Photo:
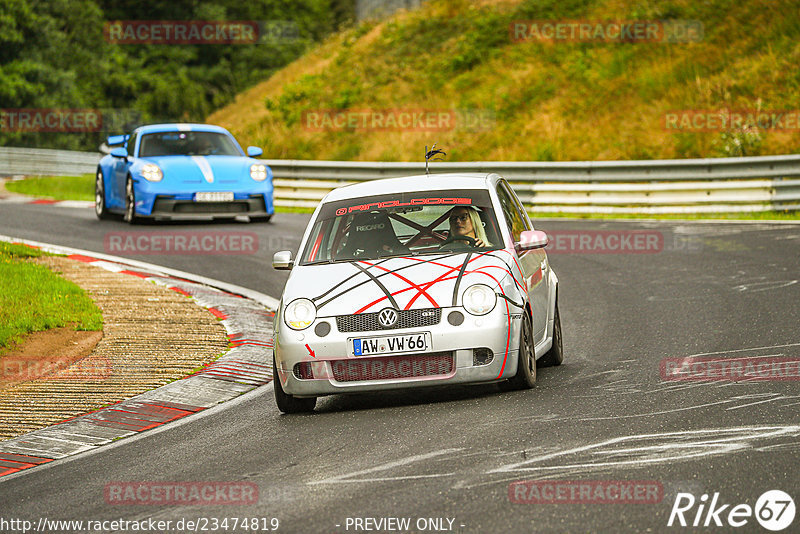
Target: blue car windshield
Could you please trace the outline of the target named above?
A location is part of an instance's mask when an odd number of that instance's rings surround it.
[[[489,250],[503,247],[501,235],[487,190],[461,189],[390,194],[325,203],[314,225],[301,258],[301,266],[342,261],[367,260],[396,256],[412,256],[427,254]]]
[[[139,154],[140,158],[177,155],[200,156],[218,155],[223,156],[242,156],[240,150],[229,136],[221,133],[207,132],[179,131],[181,132],[160,132],[143,135],[140,142]]]

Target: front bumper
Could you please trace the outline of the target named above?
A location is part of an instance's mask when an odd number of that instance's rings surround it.
[[[191,216],[235,216],[239,215],[256,216],[266,216],[272,214],[266,209],[264,195],[251,195],[246,198],[236,198],[230,202],[196,202],[191,199],[183,199],[159,195],[154,200],[150,215],[155,217],[160,216],[176,217]]]
[[[207,217],[231,217],[241,215],[256,217],[268,216],[274,214],[273,192],[270,186],[255,190],[251,189],[244,191],[234,191],[234,200],[223,202],[196,202],[194,198],[195,192],[165,190],[158,184],[145,183],[139,179],[136,183],[136,215],[140,217],[167,217],[172,218]]]
[[[313,325],[302,331],[295,331],[281,323],[282,317],[276,317],[275,347],[276,375],[286,393],[298,396],[311,396],[443,385],[491,382],[512,377],[516,374],[519,337],[520,315],[510,315],[499,302],[497,307],[487,315],[479,317],[471,316],[460,307],[443,308],[440,322],[436,325],[389,330],[361,332],[338,332],[335,317],[317,318]],[[453,367],[437,372],[433,363],[426,376],[404,376],[395,378],[342,380],[343,375],[361,367],[374,369],[376,363],[402,355],[388,353],[377,356],[349,356],[348,339],[409,334],[431,332],[430,352],[409,354],[404,356],[430,355],[434,358],[449,354],[453,359]],[[474,349],[488,349],[492,351],[493,357],[489,364],[476,365],[474,361]],[[295,365],[308,361],[313,372],[313,378],[299,378],[295,373]],[[461,312],[465,318],[463,324],[456,326],[449,324],[447,315],[454,310]],[[331,326],[330,334],[320,337],[315,332],[315,326],[324,320]],[[404,369],[412,369],[410,362]]]

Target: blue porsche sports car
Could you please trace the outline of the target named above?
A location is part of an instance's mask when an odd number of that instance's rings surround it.
[[[248,147],[246,154],[231,134],[222,127],[199,124],[158,124],[139,127],[130,134],[109,137],[107,143],[111,150],[99,163],[96,176],[95,193],[95,210],[99,219],[106,219],[113,213],[123,214],[125,220],[132,223],[141,218],[180,218],[201,216],[219,218],[231,218],[241,215],[248,215],[251,221],[268,221],[274,212],[273,199],[272,170],[256,158],[264,152],[258,147]]]

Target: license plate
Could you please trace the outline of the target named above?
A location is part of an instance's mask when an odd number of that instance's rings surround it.
[[[195,195],[195,202],[219,202],[234,201],[234,192],[197,192]]]
[[[350,338],[350,356],[368,356],[384,354],[390,354],[424,352],[430,350],[431,343],[429,331],[422,333],[418,333],[395,336],[389,336],[365,338]]]

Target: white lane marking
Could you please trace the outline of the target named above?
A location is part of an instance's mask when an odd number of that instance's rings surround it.
[[[752,292],[757,292],[770,290],[784,288],[796,284],[799,280],[794,280],[776,281],[760,282],[749,284],[743,284],[733,287],[734,290],[741,292],[747,291]],[[751,289],[757,286],[764,286],[757,289]]]
[[[785,400],[796,399],[800,398],[800,396],[789,396],[779,395],[779,396],[743,405],[731,407],[729,407],[725,410],[733,410],[752,406],[756,405],[775,401],[780,400]]]
[[[362,475],[391,469],[404,466],[431,458],[463,451],[463,448],[450,448],[423,454],[409,457],[379,465],[374,467],[307,483],[309,485],[313,485],[330,483],[380,481],[398,480],[418,478],[431,478],[445,476],[450,476],[454,473],[390,477],[371,479],[345,480]]]
[[[214,174],[212,169],[205,157],[201,156],[190,156],[190,158],[198,167],[203,175],[204,179],[209,183],[214,183]]]
[[[528,472],[573,469],[592,469],[665,463],[728,453],[751,448],[750,440],[800,435],[800,425],[783,426],[745,427],[711,429],[625,436],[546,455],[521,462],[509,464],[487,471],[487,473],[499,473],[519,471]],[[613,455],[617,453],[617,446],[646,440],[660,440],[654,445],[644,445],[637,447],[627,447],[621,450],[631,453],[643,453],[638,457],[628,458],[611,461],[580,461],[580,453],[588,453],[597,457],[603,455]],[[557,458],[562,459],[559,465],[533,465]],[[563,458],[575,454],[579,461],[571,464],[563,463]]]
[[[629,418],[645,417],[658,415],[662,415],[684,411],[698,409],[722,404],[726,404],[734,402],[735,398],[720,401],[685,407],[661,411],[647,413],[627,415],[617,415],[601,417],[590,417],[578,419],[576,421],[594,421]]]
[[[733,349],[725,351],[699,353],[686,357],[689,358],[700,356],[719,354],[728,354],[738,352],[742,352],[759,350],[766,349],[772,349],[788,347],[795,347],[800,346],[800,343],[791,343],[787,344],[783,344],[768,346],[764,346],[748,348],[740,349]]]

